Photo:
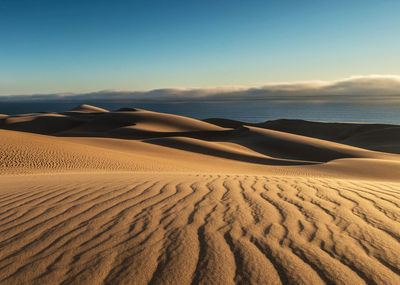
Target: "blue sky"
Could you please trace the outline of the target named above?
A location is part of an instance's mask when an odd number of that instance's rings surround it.
[[[108,89],[141,90],[170,87],[201,87],[240,85],[250,86],[274,82],[287,82],[311,80],[333,80],[356,75],[381,74],[400,74],[400,16],[400,1],[393,0],[327,1],[158,1],[86,1],[0,0],[0,95],[66,92],[86,92]]]

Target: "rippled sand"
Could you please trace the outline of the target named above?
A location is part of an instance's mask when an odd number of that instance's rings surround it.
[[[102,284],[188,284],[192,283],[211,284],[321,284],[325,283],[352,284],[400,284],[400,250],[400,183],[363,182],[350,180],[241,175],[156,175],[120,174],[66,174],[26,177],[4,177],[1,182],[0,211],[0,277],[3,284]]]

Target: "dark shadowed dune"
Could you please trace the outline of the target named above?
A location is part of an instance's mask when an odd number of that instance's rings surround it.
[[[86,123],[58,134],[63,136],[88,134],[97,135],[121,137],[121,135],[133,135],[137,132],[158,132],[162,133],[169,132],[213,131],[223,130],[223,128],[202,121],[170,114],[165,114],[136,109],[133,111],[121,111],[111,112],[103,114],[99,114],[92,118],[88,119]]]
[[[0,120],[0,128],[5,129],[25,132],[29,132],[41,134],[52,134],[60,132],[74,128],[86,122],[85,121],[70,116],[59,114],[52,114],[47,113],[43,114],[29,114],[25,116],[9,116]]]

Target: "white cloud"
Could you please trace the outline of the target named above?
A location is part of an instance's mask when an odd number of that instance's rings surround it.
[[[147,91],[133,91],[107,90],[89,93],[79,94],[70,94],[66,93],[60,94],[34,95],[10,96],[1,96],[0,101],[39,101],[43,100],[56,101],[61,101],[92,102],[99,101],[122,102],[186,102],[211,101],[264,100],[277,102],[356,102],[379,103],[400,103],[400,76],[392,75],[370,75],[366,76],[356,76],[334,81],[315,81],[275,83],[270,83],[262,86],[246,87],[235,86],[208,88],[191,89],[187,88],[181,88],[159,89]]]

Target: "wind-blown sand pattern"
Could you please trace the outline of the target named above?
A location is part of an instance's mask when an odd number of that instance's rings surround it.
[[[61,133],[57,124],[35,126],[36,115],[5,118],[0,133],[0,284],[400,284],[400,167],[397,141],[388,139],[387,145],[382,145],[383,140],[368,149],[358,147],[350,136],[368,138],[361,130],[342,139],[313,138],[255,126],[218,126],[195,120],[143,111],[122,111],[139,112],[143,122],[121,127],[121,121],[105,110],[88,107],[67,113],[82,116],[95,112],[109,116],[98,124],[92,118],[73,126],[64,124]],[[396,126],[375,126],[374,132],[390,128],[391,134]],[[68,120],[75,115],[59,115]],[[381,147],[393,153],[377,151]],[[57,113],[47,118],[60,118]],[[343,143],[347,140],[353,142],[351,146]]]

